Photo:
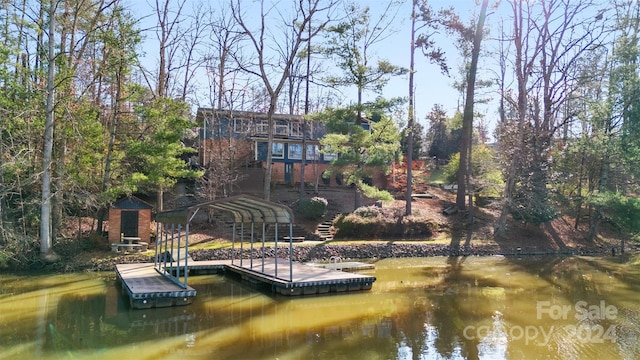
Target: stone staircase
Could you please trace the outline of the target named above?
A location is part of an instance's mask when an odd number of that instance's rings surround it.
[[[319,236],[322,241],[328,241],[333,240],[333,235],[330,231],[331,225],[332,227],[334,219],[340,214],[333,214],[327,217],[326,217],[324,221],[317,226],[316,232]]]

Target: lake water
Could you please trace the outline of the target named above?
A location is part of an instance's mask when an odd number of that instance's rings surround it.
[[[618,258],[574,257],[524,258],[487,257],[438,258],[387,259],[376,262],[376,269],[365,272],[378,277],[371,291],[314,297],[282,297],[264,293],[221,275],[191,276],[188,281],[198,292],[193,304],[181,307],[141,310],[130,310],[113,273],[88,273],[26,276],[0,275],[0,359],[345,359],[640,359],[640,257]]]

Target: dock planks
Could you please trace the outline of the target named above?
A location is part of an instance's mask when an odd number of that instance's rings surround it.
[[[309,266],[318,267],[336,270],[352,272],[350,271],[367,270],[375,269],[375,265],[367,263],[359,262],[348,261],[344,262],[338,261],[340,262],[320,263],[308,263],[305,265]]]
[[[185,288],[179,286],[156,271],[153,263],[138,263],[134,264],[120,264],[116,265],[116,273],[121,282],[123,288],[129,297],[131,307],[139,309],[157,307],[165,307],[179,305],[186,305],[191,303],[192,298],[196,296],[196,290],[188,286]]]
[[[292,271],[290,271],[289,260],[277,259],[277,270],[275,259],[265,259],[264,268],[261,261],[254,260],[253,265],[244,258],[242,265],[237,259],[234,264],[229,266],[229,270],[233,271],[241,275],[243,279],[252,282],[259,282],[270,285],[273,292],[289,296],[319,294],[334,292],[365,290],[370,290],[376,277],[306,265],[296,262],[292,262]]]
[[[222,271],[229,272],[237,275],[243,280],[255,285],[269,288],[272,292],[288,296],[322,294],[336,292],[370,290],[376,277],[318,267],[310,266],[292,261],[291,268],[288,260],[282,259],[264,259],[264,266],[261,258],[252,262],[248,259],[237,260],[233,263],[229,260],[219,261],[188,261],[188,269],[190,276]],[[182,288],[155,270],[153,263],[139,263],[137,264],[122,264],[116,265],[116,273],[129,297],[132,308],[145,308],[184,305],[190,304],[196,295],[196,290],[190,287]]]

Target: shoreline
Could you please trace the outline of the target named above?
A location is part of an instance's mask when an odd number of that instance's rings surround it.
[[[425,244],[389,244],[364,244],[348,245],[320,244],[312,246],[293,247],[293,260],[301,262],[326,261],[337,257],[345,260],[399,258],[427,257],[490,256],[518,256],[591,255],[611,256],[611,249],[599,247],[590,247],[555,249],[543,249],[536,247],[523,247],[505,248],[498,245],[475,245]],[[206,250],[202,249],[190,251],[191,257],[195,260],[215,260],[230,259],[233,251],[227,248]],[[289,247],[278,248],[278,257],[289,257]],[[275,257],[275,249],[272,247],[265,247],[265,257]],[[261,248],[253,248],[253,258],[262,256]],[[243,249],[243,258],[249,258],[251,254],[251,249]]]
[[[503,247],[493,244],[470,245],[430,244],[409,244],[380,243],[376,244],[355,244],[351,245],[329,244],[319,244],[312,246],[293,246],[293,260],[300,262],[325,262],[338,258],[342,260],[370,260],[392,258],[449,257],[488,256],[524,256],[612,256],[611,247],[592,246],[588,247],[568,247],[561,249],[554,249],[534,247]],[[53,271],[68,272],[88,272],[113,271],[116,264],[125,263],[153,262],[154,254],[131,254],[102,259],[93,259],[89,261],[81,262],[72,260],[59,268],[55,264],[47,267]],[[224,260],[232,258],[232,252],[236,251],[236,258],[239,259],[239,249],[222,248],[224,249],[197,249],[189,251],[190,258],[197,261],[208,260]],[[241,250],[243,259],[256,258],[261,258],[263,254],[261,248],[253,248],[253,255],[250,248]],[[271,258],[275,256],[276,252],[274,247],[264,247],[264,258]],[[278,257],[289,258],[289,247],[278,247]],[[627,248],[624,254],[620,254],[617,249],[615,256],[621,257],[636,253],[635,249]]]

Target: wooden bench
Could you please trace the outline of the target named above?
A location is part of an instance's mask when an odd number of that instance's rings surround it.
[[[285,236],[282,238],[286,241],[297,242],[302,242],[305,240],[305,236],[295,236],[290,238],[289,236]]]
[[[114,252],[121,252],[121,251],[126,253],[129,252],[140,252],[147,251],[148,247],[148,243],[144,242],[132,243],[125,242],[122,242],[118,243],[112,243],[111,246],[111,251]]]

